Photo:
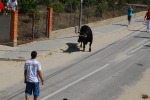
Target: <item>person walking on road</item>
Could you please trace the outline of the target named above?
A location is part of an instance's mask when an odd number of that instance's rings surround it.
[[[131,6],[131,4],[128,9],[128,25],[130,25],[131,19],[132,18],[133,10]]]
[[[24,83],[26,83],[25,96],[26,100],[29,100],[31,95],[32,95],[32,91],[33,92],[34,98],[34,100],[37,100],[40,93],[39,80],[40,77],[42,85],[44,85],[44,81],[42,75],[41,68],[41,64],[36,60],[37,54],[37,52],[36,51],[32,51],[31,54],[31,59],[26,61],[24,67]]]
[[[146,23],[147,27],[147,32],[150,32],[150,8],[148,8],[148,12],[147,10],[146,14],[144,18],[144,22],[146,19],[146,21],[147,25]]]

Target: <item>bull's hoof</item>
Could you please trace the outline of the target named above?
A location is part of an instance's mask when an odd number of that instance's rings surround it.
[[[91,52],[91,49],[89,49],[89,52]]]
[[[83,49],[83,53],[85,50],[86,49]]]

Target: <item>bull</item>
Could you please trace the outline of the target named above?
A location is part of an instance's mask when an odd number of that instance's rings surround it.
[[[86,25],[83,25],[80,30],[79,35],[78,42],[81,43],[80,46],[81,48],[83,43],[83,51],[85,51],[85,47],[89,41],[89,52],[91,52],[91,47],[93,40],[93,35],[92,31],[90,27]]]

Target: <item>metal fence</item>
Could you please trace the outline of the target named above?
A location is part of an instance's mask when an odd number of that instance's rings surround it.
[[[128,11],[129,4],[130,5],[131,5],[134,11],[133,13],[139,12],[142,11],[146,11],[149,6],[150,0],[142,0],[137,2],[137,0],[126,0],[124,4],[122,2],[122,4],[118,1],[117,3],[117,0],[101,0],[103,1],[96,4],[96,5],[91,3],[86,0],[88,2],[83,4],[82,5],[82,24],[86,24],[89,23],[103,20],[111,18],[120,16],[127,15]],[[73,4],[69,3],[71,4],[65,5],[64,6],[64,7],[67,6],[67,11],[65,8],[64,12],[59,13],[54,11],[53,18],[53,31],[66,28],[78,26],[79,22],[79,10],[73,9],[75,8]],[[107,2],[110,1],[112,2]]]
[[[23,14],[19,14],[18,19],[18,35],[17,40],[18,38],[18,45],[21,44],[27,43],[33,41],[33,40],[37,40],[45,38],[48,36],[47,28],[48,24],[48,12],[46,11],[41,11],[37,13],[29,13]]]

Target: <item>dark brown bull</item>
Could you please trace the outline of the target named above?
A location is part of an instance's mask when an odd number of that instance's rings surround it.
[[[83,51],[85,51],[85,44],[86,46],[89,41],[89,52],[91,52],[91,47],[93,40],[93,35],[92,31],[90,27],[86,25],[85,25],[83,26],[82,26],[79,33],[79,37],[78,42],[81,43],[80,47],[82,47],[82,42],[83,44]]]

